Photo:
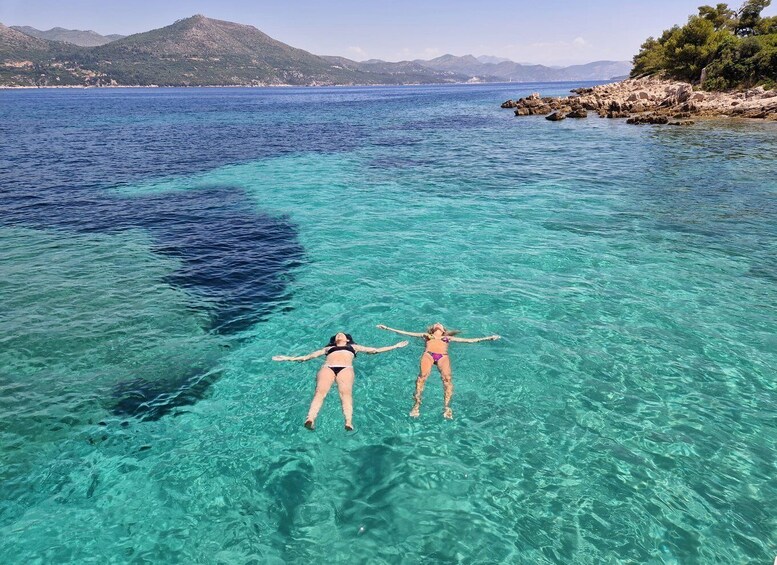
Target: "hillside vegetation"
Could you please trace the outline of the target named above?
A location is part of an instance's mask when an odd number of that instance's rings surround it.
[[[739,10],[730,9],[726,3],[720,3],[715,6],[701,6],[697,15],[690,16],[685,26],[675,26],[667,30],[657,39],[650,37],[643,44],[638,54],[634,57],[633,78],[650,75],[658,75],[694,83],[707,90],[743,89],[758,85],[773,87],[777,84],[777,17],[762,17],[763,10],[771,4],[771,0],[747,0]]]

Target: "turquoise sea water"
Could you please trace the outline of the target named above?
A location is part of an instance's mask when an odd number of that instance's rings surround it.
[[[552,123],[540,118],[516,118],[498,104],[534,90],[561,95],[573,85],[489,85],[485,86],[324,89],[229,89],[0,92],[0,295],[0,562],[16,563],[770,563],[777,554],[777,251],[777,125],[759,123],[701,123],[689,128],[637,127],[599,118]],[[354,434],[344,432],[336,390],[331,391],[312,434],[302,427],[319,363],[272,363],[271,355],[310,353],[337,331],[349,331],[361,344],[384,347],[399,337],[374,328],[377,323],[418,331],[438,320],[467,336],[502,334],[502,341],[452,346],[455,420],[442,420],[442,390],[435,372],[428,382],[420,420],[408,418],[421,344],[356,361]]]

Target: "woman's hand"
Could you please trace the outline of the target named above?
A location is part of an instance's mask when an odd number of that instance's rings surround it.
[[[376,327],[379,329],[386,330],[388,329],[387,326],[386,326],[382,324],[378,324]]]
[[[410,341],[404,340],[397,343],[396,346],[398,348],[407,347],[405,346],[409,345],[409,342]]]
[[[491,336],[490,336],[486,339],[493,341],[501,339],[501,336],[497,335],[493,335]]]
[[[281,355],[275,355],[277,356],[273,356],[272,359],[274,361],[289,361],[290,359],[290,357]]]

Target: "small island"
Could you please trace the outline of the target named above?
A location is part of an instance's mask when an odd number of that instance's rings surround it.
[[[762,12],[772,0],[747,0],[738,11],[730,10],[727,4],[700,7],[697,15],[692,15],[684,26],[674,26],[657,38],[647,38],[636,56],[630,78],[620,82],[573,90],[573,95],[566,97],[541,97],[538,92],[524,98],[503,102],[502,108],[513,108],[516,116],[545,115],[548,120],[557,121],[567,118],[584,118],[591,111],[608,118],[627,118],[628,123],[686,125],[693,124],[692,118],[739,117],[777,121],[777,17],[762,17]]]

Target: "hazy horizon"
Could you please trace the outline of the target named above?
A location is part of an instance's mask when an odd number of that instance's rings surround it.
[[[141,0],[107,8],[97,0],[74,0],[65,6],[50,0],[4,0],[0,6],[0,21],[5,25],[30,26],[44,31],[54,27],[94,31],[103,35],[117,34],[128,35],[166,26],[177,20],[199,13],[211,18],[255,26],[275,39],[318,55],[337,55],[357,60],[380,59],[391,61],[434,58],[446,54],[502,57],[518,62],[556,66],[566,66],[602,60],[630,60],[648,36],[655,36],[675,24],[681,24],[704,3],[697,0],[658,0],[648,3],[625,3],[612,0],[598,0],[583,6],[552,0],[541,6],[536,3],[515,2],[506,10],[503,3],[487,0],[475,8],[460,0],[416,2],[401,0],[390,5],[364,4],[350,0],[341,1],[336,8],[303,0],[292,0],[281,5],[234,0],[216,3],[210,0],[155,2]],[[777,15],[777,8],[773,6],[764,10],[764,15]],[[730,3],[731,8],[742,3]]]

